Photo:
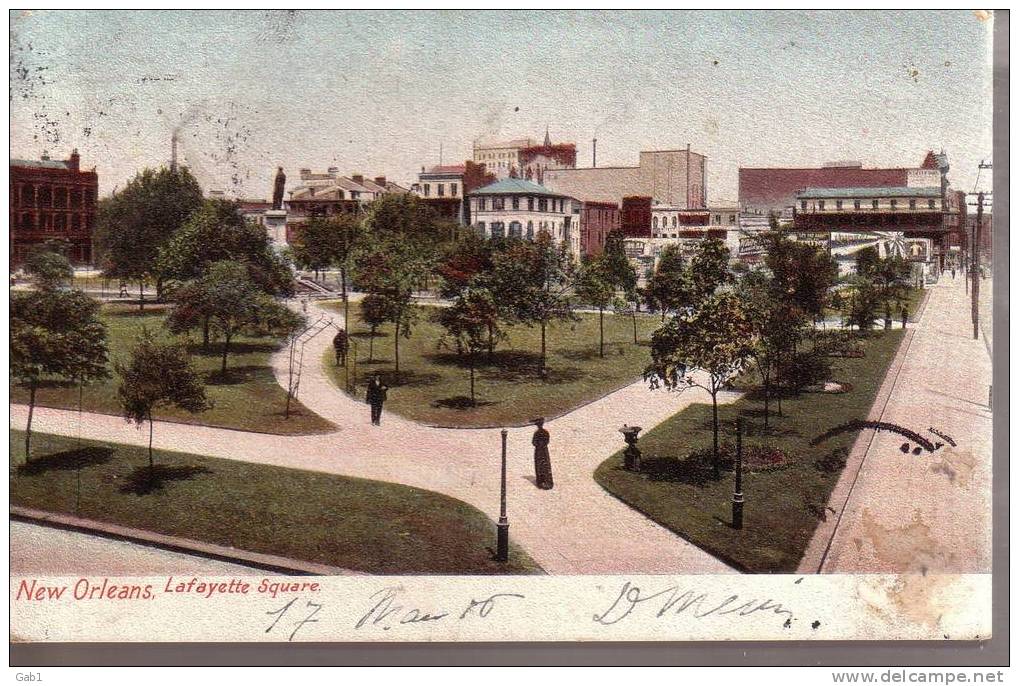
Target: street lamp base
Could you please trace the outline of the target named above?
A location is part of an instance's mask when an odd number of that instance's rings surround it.
[[[497,525],[497,547],[495,561],[504,562],[508,561],[509,553],[509,525],[508,521],[500,521]]]

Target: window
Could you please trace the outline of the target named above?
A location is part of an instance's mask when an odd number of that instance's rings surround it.
[[[511,202],[513,211],[514,210],[518,210],[519,208],[519,197],[515,196],[513,196]]]
[[[548,210],[547,199],[543,198],[539,198],[538,203],[538,211],[542,212],[546,212]]]
[[[928,208],[931,209],[936,209],[936,204],[934,199],[929,199],[928,202]]]
[[[437,184],[437,196],[442,197],[444,197],[445,193],[445,185],[440,183],[441,184]]]
[[[486,224],[483,222],[478,222],[476,225],[477,234],[481,237],[485,237],[486,233]]]
[[[505,210],[505,198],[500,197],[492,198],[492,209],[498,211]]]
[[[909,202],[909,209],[914,210],[916,209],[916,200],[914,199],[910,199]]]
[[[729,224],[735,224],[737,220],[735,214],[730,214],[729,217]]]
[[[802,200],[801,203],[801,210],[807,210],[807,204],[808,204],[806,200]]]
[[[515,238],[521,238],[522,234],[522,228],[521,223],[517,221],[514,221],[509,223],[509,233],[510,237]]]
[[[500,222],[494,222],[490,224],[491,228],[491,236],[494,238],[501,238],[505,237],[505,227],[504,223]]]
[[[653,217],[653,228],[656,229],[659,227],[659,219],[657,216]]]
[[[430,195],[430,184],[424,184],[423,189],[423,193],[426,198]]]
[[[713,223],[717,225],[721,224],[721,215],[717,214],[715,215],[714,216],[714,221]]]
[[[825,208],[825,201],[823,200],[819,200],[817,204],[818,208],[818,210],[823,211]]]
[[[836,200],[836,209],[840,211],[843,207],[843,201],[841,200]]]
[[[486,209],[486,205],[487,205],[485,196],[478,199],[477,204],[478,210],[483,211],[487,210]]]
[[[672,227],[675,228],[677,227],[678,218],[677,214],[672,217]]]
[[[526,236],[529,240],[534,238],[534,230],[533,221],[528,221],[527,226],[527,232]]]
[[[527,207],[528,211],[533,211],[534,209],[534,198],[532,197],[528,197],[527,200]]]
[[[879,205],[879,201],[877,199],[873,199],[875,200],[872,200],[872,209],[878,209]]]
[[[855,200],[854,201],[854,209],[857,210],[861,209],[861,202],[859,199]]]
[[[893,210],[897,208],[897,199],[891,199],[890,202],[890,206]]]
[[[454,183],[450,183],[450,195],[454,197],[457,196],[458,188],[458,184]]]

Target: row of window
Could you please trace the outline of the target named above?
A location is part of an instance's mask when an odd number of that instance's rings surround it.
[[[713,223],[716,225],[722,225],[722,215],[716,213],[713,217]],[[671,219],[671,224],[672,228],[677,228],[679,224],[678,221],[678,215],[673,215]],[[661,217],[661,228],[668,228],[669,222],[669,217]],[[731,213],[728,217],[728,224],[736,224],[736,215]],[[659,228],[659,217],[654,215],[652,222],[653,228]]]
[[[476,156],[477,160],[494,159],[511,159],[515,160],[517,157],[517,152],[501,152],[499,153],[481,153]]]
[[[445,197],[446,188],[446,184],[442,183],[438,183],[436,186],[436,197]],[[456,197],[458,193],[458,183],[449,183],[449,191],[450,197]],[[431,188],[431,184],[425,183],[423,186],[423,197],[430,197]]]
[[[527,221],[526,233],[520,221],[511,221],[508,226],[509,230],[508,237],[513,238],[525,238],[533,241],[535,234],[535,226],[533,221]],[[491,222],[487,227],[491,233],[491,238],[502,238],[507,237],[505,222]],[[555,223],[550,221],[543,221],[538,223],[537,231],[545,231],[550,233],[556,229]],[[475,225],[478,233],[482,237],[486,236],[486,223],[479,222]],[[571,236],[569,227],[563,227],[563,239],[569,241]]]
[[[541,197],[537,199],[537,207],[538,211],[543,212],[551,211],[552,212],[565,213],[565,199],[553,199]],[[477,198],[477,210],[486,212],[489,208],[488,200],[491,200],[490,207],[491,211],[501,211],[506,209],[506,197],[490,197],[492,198],[482,197]],[[510,199],[510,207],[514,210],[521,210],[521,197],[513,195]],[[526,209],[533,212],[535,208],[535,197],[526,197]]]
[[[92,228],[89,215],[81,214],[68,215],[63,213],[43,213],[38,216],[38,226],[34,215],[29,213],[21,213],[18,219],[17,226],[20,231],[42,231],[46,232],[53,231],[59,232],[64,231],[86,231]]]
[[[92,206],[96,198],[96,188],[71,188],[43,186],[21,185],[18,192],[12,192],[12,204],[17,207],[40,207],[62,209],[76,209],[82,206]]]
[[[927,208],[932,210],[936,209],[936,199],[928,199],[927,204]],[[918,207],[916,198],[908,200],[909,209],[914,210]],[[822,212],[825,208],[826,200],[817,200],[817,209]],[[838,211],[844,208],[844,202],[841,200],[835,200],[835,207]],[[890,208],[894,210],[898,208],[898,200],[894,198],[890,200]],[[853,202],[853,208],[857,210],[861,209],[861,200],[855,199]],[[879,200],[873,199],[871,202],[871,209],[879,209]],[[801,210],[808,210],[808,200],[801,200]]]

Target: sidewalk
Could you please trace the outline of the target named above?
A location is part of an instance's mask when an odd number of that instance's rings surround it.
[[[865,431],[859,437],[867,448],[857,477],[848,467],[834,492],[830,504],[836,524],[829,548],[825,539],[812,541],[811,549],[828,547],[820,568],[825,573],[985,573],[991,571],[991,413],[987,405],[992,364],[983,340],[973,340],[969,301],[962,280],[943,279],[931,291],[927,307],[914,329],[898,373],[887,381],[891,386],[886,403],[872,419],[894,423],[945,445],[933,453],[902,453],[903,436],[894,433]],[[831,537],[831,527],[819,527],[814,539]],[[932,428],[956,441],[954,447],[933,432]]]

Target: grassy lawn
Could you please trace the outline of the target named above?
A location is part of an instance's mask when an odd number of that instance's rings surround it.
[[[23,432],[12,432],[10,483],[10,501],[15,504],[253,551],[377,574],[476,574],[541,573],[540,568],[521,550],[512,546],[508,563],[495,563],[488,549],[496,544],[495,524],[473,506],[441,494],[395,484],[158,450],[154,482],[149,479],[146,449],[42,434],[33,436],[33,463],[24,467]]]
[[[719,406],[721,442],[735,442],[734,428],[737,411],[746,416],[745,450],[768,445],[783,450],[789,461],[780,467],[744,473],[743,489],[746,499],[743,530],[730,528],[733,474],[724,470],[720,482],[712,478],[709,463],[690,457],[690,452],[712,447],[711,404],[692,405],[641,437],[638,445],[643,453],[642,472],[637,474],[623,470],[621,452],[600,464],[594,477],[606,490],[659,523],[738,568],[752,572],[794,572],[819,521],[831,513],[825,507],[858,432],[845,432],[812,447],[808,442],[829,429],[855,419],[865,419],[902,338],[902,330],[878,333],[864,340],[865,358],[833,358],[833,380],[852,383],[851,391],[840,394],[805,393],[782,399],[783,416],[777,416],[777,405],[773,398],[769,433],[763,430],[763,401],[749,393],[733,404]]]
[[[476,374],[476,406],[469,405],[469,366],[454,353],[437,347],[444,329],[427,318],[434,308],[426,305],[410,339],[400,340],[400,376],[393,374],[393,331],[390,325],[381,328],[374,339],[373,363],[368,363],[369,330],[360,323],[358,305],[351,304],[352,338],[357,346],[357,375],[362,390],[366,375],[379,370],[390,387],[386,409],[427,424],[452,427],[474,427],[520,425],[539,415],[555,417],[638,379],[649,359],[647,340],[660,323],[656,316],[638,315],[638,344],[634,345],[631,317],[605,314],[605,358],[598,357],[598,314],[580,314],[580,321],[555,324],[548,328],[547,341],[549,376],[543,380],[540,375],[540,328],[510,327],[508,339],[499,344],[491,361],[481,357]],[[345,386],[344,369],[336,366],[331,349],[322,360],[340,388]],[[325,306],[342,312],[342,302],[326,302]]]
[[[220,375],[221,345],[213,343],[208,351],[202,351],[198,343],[192,346],[193,362],[206,378],[206,394],[215,406],[206,412],[194,414],[174,409],[160,409],[155,417],[160,419],[279,434],[302,434],[330,431],[334,425],[296,403],[292,403],[290,419],[284,419],[286,392],[275,380],[269,361],[280,342],[272,338],[238,337],[231,345],[227,375]],[[144,312],[139,312],[136,306],[104,305],[102,315],[108,330],[108,343],[111,360],[126,360],[143,327],[166,336],[171,335],[162,327],[167,311],[165,306],[146,305]],[[81,404],[84,411],[119,415],[121,411],[117,395],[118,378],[111,366],[111,378],[84,386]],[[78,409],[79,388],[75,385],[51,381],[39,390],[36,401],[39,406],[69,409]],[[12,384],[11,402],[24,403],[29,399],[27,390]]]
[[[898,296],[891,301],[892,311],[892,317],[894,321],[900,321],[901,304],[905,304],[909,313],[908,322],[918,322],[921,306],[929,293],[928,289],[909,287],[901,287]],[[824,317],[830,319],[840,319],[843,315],[840,309],[825,308]],[[877,311],[877,319],[883,319],[884,315],[883,304]]]

